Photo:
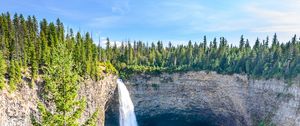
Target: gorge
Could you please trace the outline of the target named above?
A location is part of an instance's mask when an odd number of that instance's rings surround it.
[[[256,126],[263,123],[267,125],[272,124],[280,126],[296,126],[300,125],[299,102],[300,91],[299,84],[299,78],[295,78],[289,84],[282,80],[273,79],[265,80],[258,80],[249,78],[244,75],[223,75],[212,72],[206,72],[202,71],[198,72],[189,71],[184,73],[163,73],[159,75],[150,75],[146,74],[134,75],[130,79],[124,80],[124,82],[129,91],[133,103],[135,107],[136,116],[139,126],[166,126],[171,125],[176,126],[185,125],[196,126],[200,125],[207,126]],[[119,106],[117,84],[117,76],[106,76],[104,79],[96,83],[92,81],[85,81],[79,92],[79,96],[85,96],[87,101],[87,107],[84,113],[83,120],[99,107],[100,113],[97,125],[118,126],[119,114]],[[39,99],[38,93],[40,86],[30,90],[25,82],[19,90],[13,93],[9,93],[6,91],[2,91],[0,96],[0,125],[7,126],[26,126],[31,125],[30,114],[36,114],[37,99]]]
[[[124,81],[131,95],[132,100],[134,104],[138,122],[140,126],[166,126],[170,125],[175,126],[187,125],[194,126],[221,126],[253,126],[262,125],[295,126],[300,125],[299,114],[300,107],[299,100],[300,91],[299,84],[299,78],[295,78],[290,83],[285,83],[285,81],[276,79],[262,80],[251,79],[244,75],[222,75],[212,72],[194,72],[190,71],[185,73],[176,73],[170,74],[164,73],[160,75],[145,75],[147,74],[136,75],[129,79]],[[113,121],[118,119],[118,110],[117,93],[114,97],[108,104],[109,108],[106,113],[106,125],[119,125]]]

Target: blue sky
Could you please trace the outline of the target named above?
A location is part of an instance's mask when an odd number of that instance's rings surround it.
[[[234,44],[238,43],[239,39],[242,34],[252,42],[258,37],[262,39],[268,35],[271,36],[276,32],[278,34],[279,40],[284,42],[289,40],[295,34],[300,34],[300,0],[219,0],[83,0],[0,0],[0,12],[21,13],[25,15],[35,15],[40,21],[43,17],[53,22],[57,17],[63,21],[65,26],[83,32],[92,32],[95,42],[108,36],[112,41],[133,40],[142,40],[150,42],[160,40],[165,42],[172,41],[175,43],[185,43],[189,40],[196,41],[202,41],[203,36],[206,34],[211,41],[215,37],[225,36],[229,42]]]

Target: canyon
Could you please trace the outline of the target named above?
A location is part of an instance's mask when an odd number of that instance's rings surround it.
[[[131,95],[132,100],[134,104],[138,122],[140,126],[153,126],[170,125],[177,126],[184,125],[197,126],[201,125],[208,126],[256,126],[260,124],[284,126],[300,126],[300,97],[299,79],[295,78],[288,83],[283,80],[271,79],[267,80],[263,79],[258,80],[249,78],[244,75],[223,75],[212,72],[205,72],[196,72],[174,73],[171,74],[165,73],[158,75],[150,75],[144,74],[136,75],[129,79],[124,81]],[[107,113],[110,117],[108,121],[118,117],[114,114],[118,110],[116,101],[112,101],[110,106],[115,106],[110,108]]]
[[[169,122],[168,125],[189,125],[224,126],[256,126],[261,123],[282,126],[300,126],[300,78],[295,78],[289,81],[285,80],[271,79],[254,79],[244,75],[232,74],[234,75],[223,75],[212,72],[199,71],[199,72],[190,71],[179,73],[164,73],[157,75],[141,74],[132,76],[131,78],[123,80],[128,89],[135,108],[136,118],[140,126],[161,125],[167,125],[164,123]],[[90,116],[97,108],[100,112],[97,125],[101,126],[106,124],[108,126],[118,125],[118,118],[119,110],[118,105],[117,76],[110,75],[98,82],[90,80],[85,80],[80,89],[79,93],[79,97],[85,97],[87,102],[87,106],[81,122]],[[6,90],[0,91],[0,126],[26,126],[31,125],[31,117],[37,114],[37,103],[40,99],[41,81],[33,88],[29,88],[24,82],[17,91],[10,93]]]

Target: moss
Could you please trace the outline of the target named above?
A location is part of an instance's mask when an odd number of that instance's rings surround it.
[[[155,89],[153,90],[158,90],[159,88],[159,84],[152,84],[152,87]]]
[[[257,125],[260,126],[276,126],[274,124],[269,121],[264,120],[262,121]]]
[[[290,93],[283,93],[281,92],[277,94],[277,98],[285,98],[290,99],[296,97],[292,94]]]
[[[173,82],[173,79],[170,77],[166,77],[160,80],[161,83],[166,83]]]

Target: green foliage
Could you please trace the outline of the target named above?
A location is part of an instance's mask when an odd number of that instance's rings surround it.
[[[39,24],[34,16],[28,16],[26,20],[22,15],[14,14],[13,19],[9,13],[3,13],[0,17],[0,50],[2,54],[2,61],[10,64],[1,65],[2,70],[6,65],[8,66],[9,84],[12,91],[16,89],[16,85],[20,82],[21,76],[21,67],[25,75],[30,74],[31,81],[30,86],[33,86],[39,74],[45,73],[44,69],[51,65],[53,59],[50,56],[58,45],[60,43],[65,43],[67,47],[64,51],[73,52],[72,60],[74,60],[75,65],[71,67],[82,76],[91,78],[98,81],[101,73],[97,71],[97,62],[109,62],[113,60],[112,58],[118,58],[111,54],[118,52],[115,45],[113,50],[110,45],[107,49],[105,49],[94,44],[90,33],[86,33],[83,37],[78,31],[75,37],[72,29],[67,29],[68,33],[66,33],[62,22],[58,19],[55,23],[49,22],[44,18]],[[105,72],[112,74],[117,74],[117,73],[113,66],[107,63],[103,63],[108,67]],[[0,79],[1,85],[4,83],[4,79]],[[4,77],[2,73],[0,78]],[[109,39],[107,44],[109,45]]]
[[[121,62],[113,63],[120,72],[121,77],[125,78],[134,73],[148,73],[155,74],[163,72],[181,72],[194,70],[195,71],[203,70],[206,71],[215,71],[222,74],[231,74],[235,73],[248,75],[255,78],[261,78],[270,79],[268,78],[287,79],[297,76],[300,72],[300,43],[295,35],[292,40],[286,43],[279,44],[276,33],[272,41],[272,45],[269,47],[269,36],[261,43],[259,39],[256,40],[255,45],[251,47],[248,40],[241,36],[240,45],[237,46],[229,45],[227,41],[224,37],[221,37],[219,43],[216,38],[208,44],[205,36],[203,42],[195,42],[193,45],[190,40],[187,45],[178,45],[175,48],[170,42],[168,47],[162,47],[161,40],[156,44],[152,43],[150,47],[141,42],[135,43],[132,48],[130,41],[127,45],[122,45],[119,49],[119,53],[113,53],[114,57],[119,57],[120,61]],[[137,56],[131,57],[130,55],[131,50]]]
[[[20,62],[13,60],[10,62],[9,71],[9,81],[10,91],[15,91],[17,88],[17,84],[21,82],[22,78],[21,77],[21,73]]]
[[[63,125],[74,126],[79,125],[78,119],[80,118],[85,108],[85,100],[81,99],[77,100],[77,98],[79,87],[79,83],[77,71],[73,71],[73,67],[74,63],[72,58],[72,54],[66,50],[66,48],[64,44],[57,43],[56,47],[53,48],[53,52],[50,57],[51,58],[51,62],[48,67],[45,68],[45,73],[44,77],[45,81],[45,93],[46,91],[45,99],[48,99],[48,101],[53,101],[55,108],[53,112],[48,109],[41,102],[38,107],[41,114],[41,118],[40,122],[35,121],[36,124],[41,125]]]
[[[118,74],[118,72],[114,66],[109,62],[99,62],[98,65],[98,69],[101,69],[102,67],[103,71],[104,72],[110,74]]]
[[[128,65],[128,66],[121,70],[120,71],[120,77],[124,79],[128,78],[132,75],[138,73],[138,74],[141,73],[145,73],[152,74],[156,75],[162,73],[160,72],[165,72],[168,70],[165,68],[153,66],[149,66],[133,65]]]
[[[171,42],[165,48],[162,41],[147,43],[140,41],[131,41],[122,42],[121,46],[116,46],[118,44],[111,42],[108,37],[105,45],[100,45],[96,46],[93,41],[90,33],[86,33],[82,34],[78,32],[74,35],[72,29],[64,30],[62,22],[58,19],[55,24],[44,19],[38,24],[34,16],[28,17],[26,21],[23,16],[15,14],[11,21],[10,13],[0,15],[1,23],[0,32],[1,44],[0,49],[2,49],[4,57],[9,61],[15,60],[21,63],[19,65],[25,68],[28,66],[32,70],[31,74],[33,83],[36,78],[38,73],[44,71],[39,71],[43,67],[47,67],[52,61],[50,55],[59,43],[66,43],[67,51],[73,52],[73,59],[75,63],[73,68],[78,72],[80,76],[87,77],[97,80],[102,77],[99,70],[99,62],[102,62],[102,66],[107,67],[103,73],[117,74],[112,65],[116,67],[122,77],[128,76],[134,72],[140,73],[145,72],[153,74],[158,74],[162,72],[182,72],[190,70],[194,70],[215,71],[222,74],[234,74],[232,73],[245,74],[257,78],[284,78],[286,79],[296,77],[300,72],[300,43],[297,37],[293,36],[290,42],[283,43],[279,43],[276,33],[271,39],[269,37],[261,41],[257,39],[253,47],[250,46],[250,41],[243,36],[240,37],[239,46],[229,45],[227,41],[224,37],[216,38],[209,42],[204,35],[203,42],[196,42],[188,41],[187,45],[181,45],[173,46]],[[113,65],[106,64],[108,61]],[[63,33],[68,30],[67,34]]]
[[[152,87],[156,90],[160,89],[159,88],[159,84],[152,84]]]
[[[34,81],[37,77],[38,71],[38,66],[36,61],[34,61],[32,62],[31,71],[31,82],[30,86],[32,87],[34,85]]]
[[[1,51],[0,52],[0,90],[2,90],[5,86],[5,76],[6,70],[7,68],[5,67],[7,67],[6,64],[5,60]]]
[[[97,109],[87,121],[86,119],[86,122],[81,126],[96,126],[98,117],[99,115],[99,110]]]
[[[276,126],[274,124],[268,123],[266,121],[262,121],[257,125],[260,126]]]

